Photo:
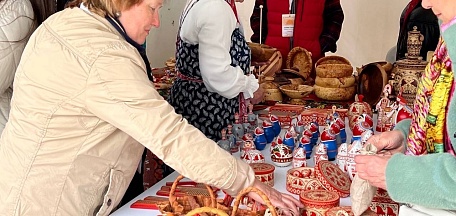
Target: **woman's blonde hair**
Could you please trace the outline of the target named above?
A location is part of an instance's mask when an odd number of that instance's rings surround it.
[[[109,15],[113,17],[116,17],[120,11],[131,8],[134,5],[139,3],[143,1],[144,0],[74,0],[67,3],[67,7],[73,7],[77,6],[81,3],[83,3],[87,6],[90,11],[104,17],[105,15]]]

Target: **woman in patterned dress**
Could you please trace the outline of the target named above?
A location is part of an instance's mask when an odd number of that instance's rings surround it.
[[[189,0],[181,16],[177,40],[176,61],[176,68],[178,72],[178,78],[173,84],[168,101],[175,108],[176,112],[180,114],[212,140],[217,141],[222,137],[220,131],[228,125],[234,122],[234,113],[238,112],[242,114],[246,109],[245,99],[249,99],[251,103],[258,103],[263,98],[263,90],[259,87],[257,79],[250,72],[250,50],[243,35],[242,28],[237,18],[234,0]]]

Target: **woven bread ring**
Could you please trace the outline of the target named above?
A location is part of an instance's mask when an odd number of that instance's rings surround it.
[[[344,88],[329,88],[323,87],[316,85],[314,85],[314,89],[315,93],[316,96],[322,99],[334,101],[344,100],[348,100],[352,98],[354,95],[356,90],[355,86]]]
[[[216,208],[208,207],[201,207],[192,210],[185,215],[187,216],[191,216],[203,213],[209,213],[218,215],[223,216],[228,216],[228,214],[224,211]]]
[[[353,68],[351,65],[343,64],[323,64],[325,65],[320,65],[316,67],[316,74],[318,77],[325,78],[333,78],[346,77],[351,76],[353,72]]]
[[[178,183],[178,182],[184,178],[184,176],[180,175],[174,180],[174,181],[169,193],[169,200],[171,204],[177,200],[177,198],[174,193],[175,193]],[[207,185],[205,185],[208,191],[211,198],[211,207],[215,208],[217,207],[217,203],[216,198],[213,191],[211,187]]]
[[[355,78],[354,76],[350,76],[338,78],[324,78],[317,76],[315,82],[315,84],[322,87],[335,88],[343,88],[350,87],[355,85]]]
[[[272,204],[267,196],[260,190],[256,188],[252,187],[248,187],[248,188],[243,189],[237,196],[233,206],[233,210],[232,211],[231,216],[236,216],[236,213],[239,208],[239,205],[241,201],[244,196],[251,192],[254,192],[258,194],[264,201],[266,205],[269,209],[272,216],[278,216],[277,212],[275,208]]]

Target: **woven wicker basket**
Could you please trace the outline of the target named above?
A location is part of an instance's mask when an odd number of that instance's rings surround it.
[[[291,98],[294,99],[300,99],[306,96],[311,93],[314,89],[312,86],[305,85],[290,84],[286,85],[280,86],[280,90],[285,94]]]
[[[332,56],[328,56],[320,58],[315,64],[315,68],[316,67],[320,65],[329,64],[344,64],[351,65],[351,63],[345,58],[341,56],[334,55]]]
[[[268,61],[271,57],[277,50],[277,49],[267,45],[263,44],[249,42],[247,43],[251,50],[252,60],[254,62],[263,62]]]
[[[274,81],[274,77],[265,77],[264,80],[264,82],[259,85],[264,89],[264,101],[281,101],[283,100],[282,93],[279,88],[279,87],[276,83],[272,82]]]
[[[217,203],[216,198],[213,191],[211,187],[207,185],[205,185],[208,192],[207,194],[189,194],[186,196],[180,197],[176,197],[175,194],[178,182],[184,178],[184,176],[180,175],[175,179],[169,193],[169,201],[171,205],[173,212],[169,214],[180,215],[185,214],[196,208],[203,207],[208,207],[217,208]]]
[[[264,212],[262,211],[254,211],[242,209],[239,208],[239,203],[240,205],[241,201],[248,193],[253,192],[258,194],[264,201],[270,212],[272,216],[278,216],[277,210],[276,209],[272,204],[268,198],[262,191],[258,189],[253,187],[249,187],[242,190],[237,196],[233,205],[233,209],[231,213],[231,216],[244,216],[248,215],[253,216],[264,216]]]
[[[316,74],[318,77],[325,78],[339,78],[344,77],[351,76],[353,72],[353,68],[351,65],[343,64],[325,64],[323,65],[318,65],[316,68]]]
[[[286,67],[290,69],[294,69],[294,70],[290,72],[300,76],[306,80],[309,77],[312,70],[312,62],[311,53],[309,52],[305,49],[301,47],[294,47],[288,54],[286,63]]]

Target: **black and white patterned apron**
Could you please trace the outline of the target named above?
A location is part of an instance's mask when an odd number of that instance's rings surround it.
[[[169,103],[175,108],[176,112],[182,115],[191,124],[200,130],[210,139],[217,141],[221,139],[221,130],[234,122],[234,113],[239,111],[240,100],[243,95],[230,99],[224,97],[220,94],[208,91],[202,80],[199,64],[199,44],[194,45],[187,43],[180,39],[180,27],[179,29],[178,36],[176,45],[177,49],[176,54],[176,70],[180,73],[173,85],[170,92]],[[246,74],[250,74],[250,49],[240,29],[236,27],[231,36],[231,44],[230,53],[232,66],[239,66]],[[180,26],[188,13],[195,4],[199,1],[205,0],[197,0],[185,10],[180,21]]]

